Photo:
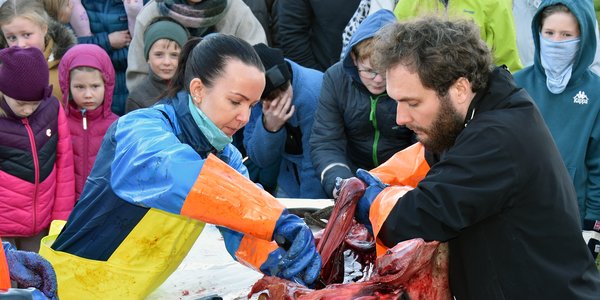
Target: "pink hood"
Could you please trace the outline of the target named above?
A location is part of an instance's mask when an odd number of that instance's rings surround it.
[[[102,109],[102,115],[109,118],[112,114],[111,107],[115,83],[115,71],[109,56],[102,48],[94,44],[78,44],[68,50],[62,58],[58,69],[60,88],[63,95],[62,102],[68,115],[73,108],[69,105],[67,105],[70,100],[70,71],[77,67],[91,67],[99,70],[102,74],[105,86],[104,103],[97,109]]]

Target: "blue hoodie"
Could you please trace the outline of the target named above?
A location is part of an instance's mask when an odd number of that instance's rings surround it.
[[[532,21],[532,30],[534,38],[535,49],[534,64],[515,74],[516,83],[525,89],[535,101],[551,132],[575,186],[581,219],[600,220],[600,88],[600,78],[589,69],[593,62],[597,44],[597,39],[594,28],[596,22],[594,9],[591,1],[573,0],[546,0],[541,3]],[[556,4],[565,4],[578,20],[581,34],[580,49],[575,58],[571,77],[564,91],[559,94],[551,94],[546,85],[546,75],[541,63],[540,52],[540,28],[541,12],[547,7]]]
[[[371,94],[361,81],[358,71],[350,55],[352,48],[362,41],[373,37],[380,28],[397,20],[390,10],[379,10],[365,19],[360,25],[352,37],[342,61],[335,64],[325,72],[319,102],[317,106],[310,143],[313,164],[325,191],[331,196],[334,185],[337,177],[344,178],[352,177],[357,168],[372,169],[384,162],[394,154],[415,142],[414,133],[404,126],[397,126],[396,121],[396,102],[385,93],[378,95]]]

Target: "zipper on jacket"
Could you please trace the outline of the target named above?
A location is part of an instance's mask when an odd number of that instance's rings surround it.
[[[87,109],[82,109],[83,124],[84,128],[83,137],[83,152],[81,153],[81,157],[83,165],[82,169],[84,173],[82,174],[86,174],[89,175],[88,168],[88,161],[90,156],[89,151],[89,136],[91,133],[87,131],[87,117],[85,116],[86,110]],[[83,180],[85,184],[85,182],[87,178],[87,176],[85,176]],[[77,197],[76,201],[80,200]]]
[[[85,114],[86,113],[86,109],[84,108],[85,109],[81,109],[82,121],[83,130],[87,130],[87,118]]]
[[[370,96],[370,104],[371,102],[369,120],[372,124],[375,130],[372,149],[372,160],[375,167],[379,165],[377,156],[378,148],[378,144],[380,136],[380,130],[379,132],[376,116],[377,103],[379,98],[380,97],[387,94],[383,94],[376,97]]]
[[[27,118],[23,118],[22,121],[27,131],[31,146],[32,152],[32,156],[34,164],[34,183],[33,206],[33,231],[35,231],[37,222],[37,203],[39,183],[39,161],[35,139],[34,135]]]

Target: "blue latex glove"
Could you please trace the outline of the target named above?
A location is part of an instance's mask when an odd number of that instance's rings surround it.
[[[359,200],[355,214],[356,220],[361,224],[365,225],[371,234],[373,234],[372,226],[369,218],[369,214],[370,208],[373,202],[377,196],[387,185],[381,182],[381,180],[367,171],[363,169],[358,169],[356,173],[357,178],[361,179],[367,186],[364,194]]]
[[[276,223],[274,231],[273,238],[280,247],[270,253],[267,260],[261,265],[260,270],[264,273],[271,276],[275,276],[291,280],[303,285],[310,286],[317,278],[320,272],[321,266],[321,257],[317,252],[312,232],[302,219],[297,216],[284,211]]]
[[[50,299],[55,299],[57,286],[56,275],[51,264],[45,259],[37,253],[17,250],[9,243],[3,242],[4,249],[11,280],[17,282],[20,286],[27,287],[32,287],[39,290]]]

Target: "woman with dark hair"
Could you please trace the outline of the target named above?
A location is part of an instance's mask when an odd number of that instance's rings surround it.
[[[52,263],[57,273],[60,298],[90,298],[100,296],[113,299],[142,299],[154,290],[174,271],[190,249],[206,223],[218,224],[228,250],[235,259],[268,275],[288,278],[309,284],[316,280],[322,262],[315,248],[312,232],[300,218],[291,214],[274,198],[249,180],[239,152],[231,143],[231,137],[248,122],[251,109],[258,101],[265,84],[264,70],[258,55],[247,42],[233,36],[214,34],[201,39],[194,39],[184,45],[175,76],[165,99],[155,106],[134,111],[122,117],[109,128],[79,202],[59,235],[45,237],[40,253]],[[272,240],[285,247],[278,247]]]

